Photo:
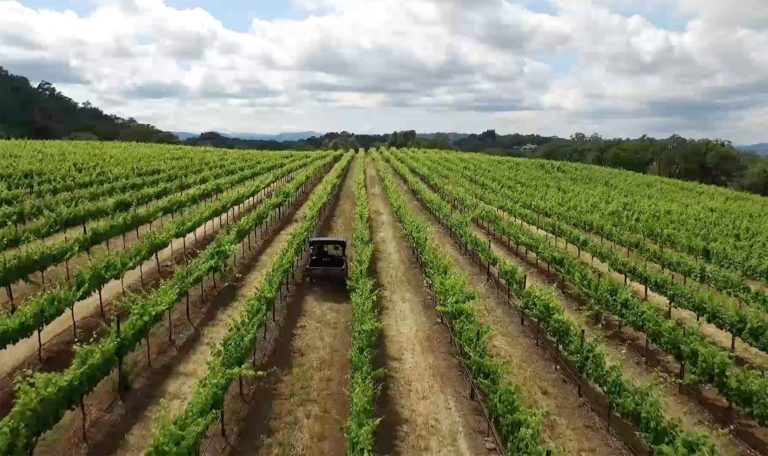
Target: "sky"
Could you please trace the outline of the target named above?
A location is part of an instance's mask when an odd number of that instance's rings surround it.
[[[78,102],[89,101],[108,112],[154,124],[164,130],[269,133],[312,130],[382,133],[398,130],[477,132],[492,128],[499,132],[568,136],[574,132],[599,133],[605,137],[668,136],[675,133],[690,137],[720,138],[743,144],[768,141],[768,0],[277,0],[273,1],[161,0],[0,0],[0,65],[35,82],[45,79]]]

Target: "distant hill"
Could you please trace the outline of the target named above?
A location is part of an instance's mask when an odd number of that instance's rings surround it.
[[[443,134],[447,135],[451,143],[465,138],[471,135],[468,133],[460,133],[456,132],[440,133],[434,132],[436,133],[418,133],[417,136],[418,138],[427,140],[432,139],[435,135],[439,134]]]
[[[757,144],[749,145],[737,146],[737,148],[743,151],[756,153],[762,155],[768,155],[768,143],[759,143]]]
[[[323,133],[312,131],[304,131],[300,132],[283,132],[276,134],[246,133],[229,133],[219,132],[218,134],[223,137],[233,139],[267,141],[277,141],[281,142],[290,141],[299,141],[307,139],[311,137],[319,137],[323,135]],[[200,135],[199,133],[183,132],[174,132],[183,142],[191,138],[195,138]]]
[[[184,141],[190,138],[194,138],[200,135],[198,133],[184,132],[172,132],[182,141]]]
[[[281,141],[298,141],[310,138],[311,137],[319,137],[323,135],[323,133],[312,131],[305,131],[301,132],[284,132],[277,134],[227,134],[227,136],[243,138],[244,139],[268,140]]]

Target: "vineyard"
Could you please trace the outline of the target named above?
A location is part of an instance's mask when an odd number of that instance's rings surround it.
[[[455,152],[401,149],[295,152],[237,151],[198,147],[67,141],[0,141],[0,448],[0,455],[290,455],[294,454],[405,455],[768,455],[768,199],[735,191],[586,165]],[[311,280],[307,273],[311,238],[346,239],[347,280]]]

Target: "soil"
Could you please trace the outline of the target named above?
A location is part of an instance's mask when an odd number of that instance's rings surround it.
[[[173,221],[172,215],[164,215],[147,224],[139,226],[138,230],[132,229],[125,232],[125,242],[124,244],[122,234],[116,236],[101,244],[91,247],[90,252],[79,252],[67,261],[53,265],[46,269],[43,273],[37,272],[29,276],[27,281],[18,281],[11,286],[16,307],[23,306],[26,299],[40,292],[54,288],[57,284],[68,282],[67,268],[72,276],[79,269],[88,265],[92,259],[107,254],[113,250],[123,250],[132,246],[146,234],[159,228]],[[68,236],[72,238],[82,233],[82,226],[77,226],[62,231],[45,238],[21,247],[7,250],[7,254],[15,251],[62,240]],[[258,177],[248,180],[234,187],[230,190],[215,195],[211,198],[215,201],[236,190],[252,183]],[[5,288],[0,293],[0,308],[10,311],[10,300]],[[184,212],[197,209],[203,206],[205,202],[192,205],[184,208]],[[87,222],[88,227],[101,223],[105,219],[98,219]],[[186,190],[168,196],[175,196],[191,191]],[[181,245],[180,237],[177,241]]]
[[[13,380],[22,370],[61,371],[68,366],[74,354],[73,347],[76,343],[90,343],[100,338],[107,329],[102,316],[98,293],[75,304],[74,312],[76,323],[77,335],[73,330],[71,312],[66,312],[44,328],[40,335],[43,344],[42,353],[42,364],[38,356],[38,342],[36,334],[0,352],[0,416],[4,416],[11,408],[13,397]],[[173,274],[175,267],[185,261],[185,244],[187,258],[192,258],[212,241],[221,227],[238,219],[263,198],[259,197],[234,208],[234,216],[216,217],[182,239],[176,239],[166,248],[157,253],[161,269],[157,269],[157,261],[153,258],[143,263],[141,267],[127,272],[123,277],[123,281],[115,280],[106,285],[102,292],[104,314],[108,316],[113,314],[113,306],[124,295],[123,289],[131,291],[154,288],[163,280]]]
[[[469,398],[470,384],[463,376],[458,361],[455,357],[447,329],[440,323],[426,287],[423,276],[388,201],[375,167],[368,163],[368,184],[375,251],[375,267],[381,287],[379,295],[382,330],[384,364],[387,372],[382,400],[383,421],[379,429],[379,444],[387,454],[445,455],[471,455],[496,454],[486,448],[486,423],[479,405]]]
[[[701,333],[724,349],[730,350],[732,340],[730,334],[703,320],[698,321],[694,312],[672,306],[672,316],[675,320],[696,326],[698,323]],[[585,251],[581,251],[571,244],[567,246],[562,238],[555,241],[558,246],[565,249],[584,264],[589,264],[596,270],[611,277],[614,281],[623,282],[625,276],[615,271],[611,270],[609,266]],[[768,354],[745,343],[738,338],[735,342],[735,352],[741,362],[768,369]],[[663,295],[648,290],[648,302],[655,304],[659,308],[666,311],[669,306],[669,300]],[[645,298],[645,286],[628,278],[627,283],[629,288],[637,297]],[[523,223],[526,228],[538,234],[547,235],[549,239],[553,238],[551,234],[532,225]]]
[[[234,290],[212,320],[198,328],[200,335],[192,348],[176,361],[167,374],[165,379],[153,393],[150,403],[125,436],[114,455],[138,455],[144,453],[151,439],[154,428],[163,420],[170,419],[183,409],[193,393],[198,380],[205,375],[212,348],[217,347],[229,331],[230,324],[242,313],[244,300],[256,291],[279,253],[287,242],[293,229],[307,209],[302,206],[293,216],[253,264],[244,271],[242,277],[238,277]]]

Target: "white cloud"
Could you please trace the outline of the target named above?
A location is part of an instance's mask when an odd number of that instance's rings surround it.
[[[155,123],[162,128],[183,130],[272,131],[291,129],[344,129],[362,131],[385,131],[409,127],[421,130],[478,130],[486,127],[498,130],[566,134],[573,130],[598,131],[607,136],[684,133],[696,136],[719,136],[741,141],[765,140],[762,124],[768,99],[768,4],[763,0],[738,0],[736,6],[717,0],[652,0],[636,13],[626,13],[636,3],[625,0],[552,0],[544,13],[531,10],[532,1],[479,0],[294,0],[308,15],[302,20],[254,20],[246,33],[232,31],[203,9],[173,9],[159,0],[102,0],[90,15],[31,9],[13,1],[0,1],[0,64],[34,79],[49,79],[80,102],[89,99],[109,111]],[[665,10],[688,21],[683,29],[665,30],[651,16]],[[564,69],[552,63],[565,55],[573,62]]]

